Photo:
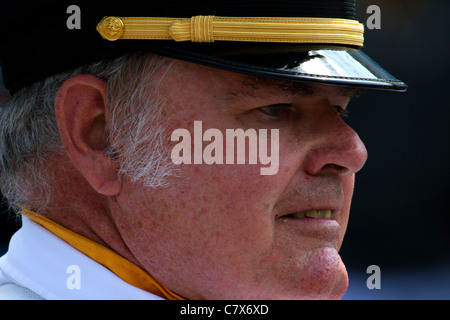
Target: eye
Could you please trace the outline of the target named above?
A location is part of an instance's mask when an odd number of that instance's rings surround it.
[[[340,106],[334,106],[334,107],[337,111],[339,115],[341,118],[345,118],[348,117],[349,113],[348,109],[346,108],[344,108]]]
[[[272,117],[280,117],[284,115],[288,111],[292,110],[293,106],[289,104],[275,104],[271,105],[265,106],[258,108],[261,112],[262,112]]]

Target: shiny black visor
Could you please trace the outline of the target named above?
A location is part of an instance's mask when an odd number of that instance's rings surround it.
[[[406,91],[407,85],[390,74],[359,49],[345,46],[315,45],[267,44],[230,43],[216,43],[212,46],[207,44],[177,44],[151,49],[156,53],[175,58],[236,72],[257,76],[283,80],[300,81],[321,84],[337,85],[399,91]]]

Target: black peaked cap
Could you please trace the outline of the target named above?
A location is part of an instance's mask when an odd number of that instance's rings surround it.
[[[193,1],[167,0],[88,1],[44,0],[38,1],[22,0],[5,0],[0,6],[0,26],[3,31],[0,41],[0,63],[2,67],[5,86],[13,93],[45,77],[88,63],[119,56],[128,52],[148,51],[166,56],[237,72],[258,76],[316,83],[405,91],[406,85],[392,76],[361,51],[359,45],[316,42],[302,43],[227,41],[217,41],[205,43],[186,41],[177,42],[173,40],[125,40],[109,41],[104,39],[95,28],[105,16],[126,17],[154,17],[187,18],[195,16],[242,17],[320,18],[356,20],[355,0],[197,0]],[[68,29],[67,22],[72,13],[66,11],[71,4],[80,7],[80,29]]]

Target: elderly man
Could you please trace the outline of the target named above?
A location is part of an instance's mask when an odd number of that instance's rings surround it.
[[[7,39],[0,51],[5,81],[13,96],[0,110],[0,188],[12,207],[21,212],[23,226],[12,238],[8,253],[0,259],[0,297],[11,299],[339,299],[347,289],[347,273],[338,253],[346,229],[356,172],[364,165],[368,153],[358,136],[342,119],[351,98],[363,87],[402,91],[407,88],[361,52],[364,28],[355,19],[355,1],[264,1],[241,1],[230,6],[228,1],[161,1],[71,5],[62,1],[18,5],[12,3],[6,10]],[[27,36],[26,41],[13,45],[16,38]]]

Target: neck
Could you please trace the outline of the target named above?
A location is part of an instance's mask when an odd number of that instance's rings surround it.
[[[112,250],[116,252],[123,257],[139,266],[139,264],[122,238],[120,233],[114,221],[111,216],[110,207],[106,205],[88,206],[84,205],[83,207],[75,206],[71,203],[71,208],[64,208],[64,206],[59,206],[47,209],[45,216],[60,225],[86,238]]]
[[[44,216],[62,226],[82,236],[114,251],[123,257],[138,265],[140,265],[124,241],[119,231],[113,218],[113,210],[119,210],[115,197],[109,197],[99,194],[91,187],[77,170],[67,170],[67,167],[63,173],[58,173],[60,177],[66,178],[53,188],[52,197],[45,209],[38,211]],[[52,166],[58,170],[62,170],[57,166]]]
[[[143,269],[118,254],[112,250],[103,246],[69,230],[49,219],[32,211],[25,206],[22,206],[22,214],[39,224],[93,260],[107,268],[123,280],[131,285],[154,294],[162,298],[173,300],[184,300],[184,298],[178,295],[160,283],[150,274]]]

